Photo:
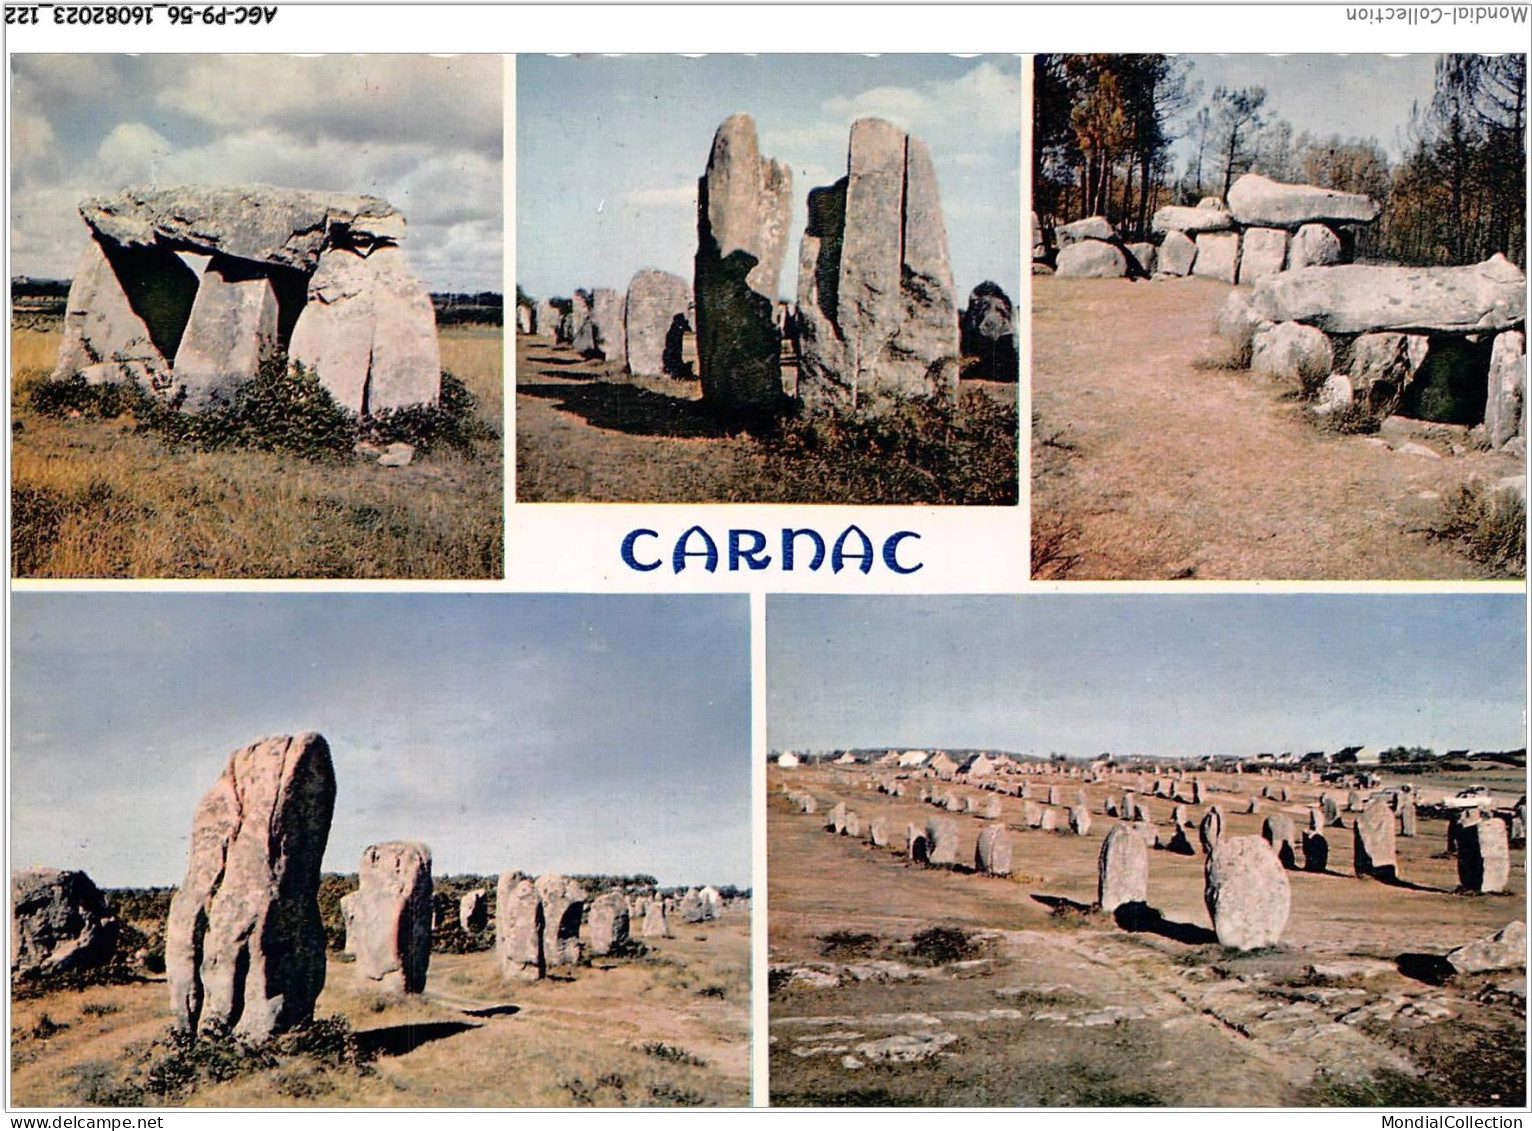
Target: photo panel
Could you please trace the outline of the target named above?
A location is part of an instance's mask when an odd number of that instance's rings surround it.
[[[767,611],[770,1098],[772,1105],[1250,1108],[1340,1106],[1525,1107],[1526,602],[1523,594],[1050,594],[1001,597],[769,597]]]
[[[729,54],[517,57],[517,502],[706,502],[1016,505],[1018,359],[1012,303],[1020,284],[1021,56],[881,55]]]
[[[1525,576],[1526,53],[1508,54],[1040,54],[1032,57],[1032,577],[1042,580],[1296,579],[1301,580],[1458,580]]]
[[[384,1107],[745,1106],[750,1102],[751,702],[748,600],[741,596],[650,597],[513,594],[25,593],[13,595],[9,854],[12,862],[12,1102],[25,1107],[264,1106]]]
[[[503,202],[504,60],[497,55],[18,54],[11,56],[12,576],[27,578],[281,578],[490,579],[504,576]]]

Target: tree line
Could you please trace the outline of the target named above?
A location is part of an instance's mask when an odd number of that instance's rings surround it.
[[[1045,226],[1101,214],[1127,239],[1148,239],[1154,210],[1170,204],[1196,205],[1203,197],[1226,198],[1229,186],[1245,172],[1367,195],[1384,206],[1379,222],[1358,234],[1357,258],[1421,266],[1476,263],[1499,251],[1525,268],[1526,55],[1444,55],[1437,60],[1433,96],[1405,124],[1406,153],[1394,162],[1375,139],[1299,132],[1269,108],[1264,87],[1215,87],[1207,96],[1192,78],[1192,62],[1174,55],[1043,55],[1034,64],[1034,133],[1032,178],[1034,209]],[[1176,167],[1177,142],[1186,158]]]

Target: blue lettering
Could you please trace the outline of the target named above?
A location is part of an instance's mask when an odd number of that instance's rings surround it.
[[[793,571],[795,563],[795,542],[801,536],[806,536],[812,539],[814,549],[812,558],[808,568],[811,572],[816,571],[823,564],[826,552],[826,545],[823,538],[812,528],[793,529],[782,528],[782,568],[785,573]]]
[[[676,544],[673,557],[673,572],[679,574],[685,569],[688,557],[704,557],[704,568],[710,573],[716,571],[719,559],[718,549],[714,541],[700,525],[694,525],[682,534]],[[694,534],[700,535],[705,547],[699,550],[689,550],[688,545]]]
[[[729,568],[730,572],[739,571],[741,561],[751,570],[765,570],[771,565],[770,556],[760,557],[768,542],[763,532],[751,529],[731,529],[729,533]],[[741,540],[748,535],[751,544],[747,549],[741,545]]]
[[[883,548],[883,559],[887,567],[895,573],[906,575],[916,572],[923,568],[923,563],[918,563],[908,567],[901,566],[897,558],[898,548],[901,541],[907,539],[914,539],[919,540],[920,535],[910,531],[900,531],[886,538]]]
[[[844,567],[846,557],[860,561],[860,570],[865,574],[869,574],[874,564],[875,554],[872,543],[866,534],[854,524],[845,529],[834,544],[831,557],[832,572],[838,574]],[[860,539],[863,548],[861,553],[845,554],[845,545],[849,537],[854,534]]]
[[[621,549],[621,555],[624,562],[632,569],[637,571],[646,572],[658,569],[662,564],[661,560],[656,560],[651,563],[642,563],[637,560],[634,553],[636,542],[642,536],[658,537],[658,532],[650,529],[635,529],[624,538]]]

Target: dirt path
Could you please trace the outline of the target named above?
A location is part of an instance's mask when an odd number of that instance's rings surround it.
[[[1011,878],[910,866],[900,852],[907,823],[921,825],[934,810],[909,795],[897,799],[865,790],[866,772],[794,771],[790,785],[816,795],[820,812],[806,816],[779,793],[769,802],[772,1096],[778,1103],[869,1103],[1238,1106],[1380,1101],[1378,1089],[1407,1087],[1429,1067],[1438,1077],[1421,1092],[1442,1099],[1454,1072],[1473,1070],[1482,1049],[1520,1050],[1525,1002],[1504,989],[1516,975],[1438,986],[1404,976],[1395,962],[1400,953],[1439,952],[1502,927],[1521,908],[1525,881],[1519,852],[1511,896],[1468,899],[1451,894],[1454,863],[1439,856],[1442,822],[1422,822],[1421,837],[1400,841],[1402,888],[1351,878],[1350,833],[1333,829],[1330,871],[1290,874],[1294,907],[1281,948],[1247,955],[1218,948],[1202,903],[1202,858],[1152,852],[1149,890],[1160,924],[1129,932],[1084,909],[1095,897],[1095,863],[1108,818],[1081,837],[1022,830],[1018,800],[1001,798],[1015,851]],[[936,924],[961,927],[986,941],[982,958],[931,966],[910,954],[909,939]],[[824,813],[839,799],[867,820],[882,815],[892,831],[889,849],[824,832]],[[959,860],[970,860],[978,830],[991,823],[973,815],[946,814],[959,825]],[[1252,835],[1261,822],[1223,794],[1231,834]],[[1106,791],[1090,787],[1091,811],[1098,812]],[[1301,816],[1312,789],[1285,807]]]
[[[1471,476],[1489,481],[1526,472],[1524,462],[1498,452],[1451,453],[1468,444],[1463,428],[1390,419],[1379,436],[1344,436],[1320,431],[1277,383],[1246,371],[1211,368],[1203,360],[1215,352],[1211,323],[1230,288],[1214,281],[1195,279],[1144,281],[1041,278],[1034,279],[1032,364],[1034,521],[1040,529],[1069,528],[1065,551],[1078,555],[1070,579],[1456,579],[1488,576],[1482,566],[1425,533],[1440,515],[1442,497]],[[1421,442],[1446,458],[1436,459],[1393,449],[1408,441]]]

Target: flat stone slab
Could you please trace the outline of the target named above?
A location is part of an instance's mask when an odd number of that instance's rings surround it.
[[[1243,225],[1295,228],[1313,222],[1340,223],[1370,223],[1378,217],[1380,206],[1365,195],[1340,192],[1315,186],[1282,183],[1257,174],[1246,174],[1234,182],[1228,193],[1229,212]]]
[[[345,242],[369,245],[382,241],[397,242],[405,237],[405,219],[392,205],[374,196],[290,189],[255,184],[232,186],[185,185],[162,188],[135,187],[113,195],[89,198],[79,205],[80,214],[96,233],[122,246],[169,245],[179,250],[225,255],[312,271],[322,250]]]

